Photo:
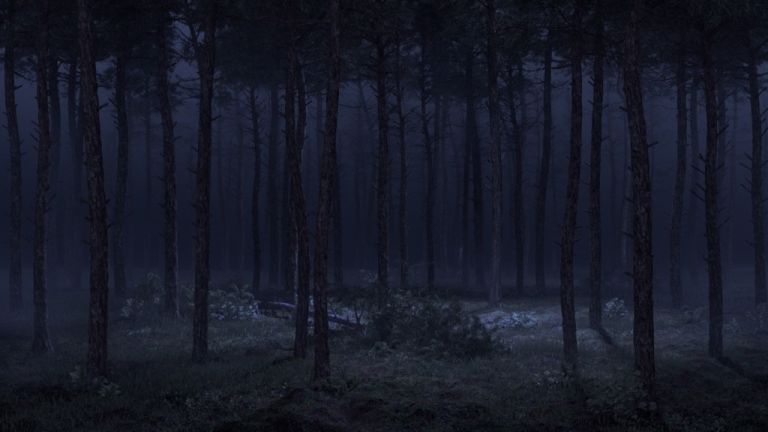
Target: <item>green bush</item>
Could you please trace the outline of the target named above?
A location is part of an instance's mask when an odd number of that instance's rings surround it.
[[[384,307],[374,309],[369,319],[368,334],[373,341],[387,343],[390,347],[409,349],[422,354],[468,358],[489,355],[501,349],[501,345],[495,340],[493,333],[484,326],[477,317],[466,313],[459,302],[444,303],[436,299],[417,297],[406,294],[394,294]]]

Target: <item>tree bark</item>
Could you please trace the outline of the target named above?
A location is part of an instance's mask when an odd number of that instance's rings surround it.
[[[398,227],[399,243],[399,256],[400,260],[399,273],[400,278],[399,285],[401,290],[407,290],[409,286],[408,237],[408,208],[407,204],[408,196],[408,157],[406,141],[406,116],[403,108],[404,92],[402,81],[403,67],[401,63],[401,45],[400,22],[398,19],[398,30],[396,34],[395,61],[395,109],[398,120],[399,168],[400,180],[398,202],[398,213],[399,223]]]
[[[690,182],[691,194],[689,201],[687,220],[687,231],[688,245],[690,258],[688,262],[688,266],[690,273],[690,280],[691,286],[698,288],[699,273],[702,256],[700,224],[701,217],[699,210],[699,197],[693,192],[703,187],[700,176],[703,171],[700,165],[703,158],[700,152],[699,145],[699,120],[698,108],[699,80],[697,76],[694,76],[691,81],[689,111],[690,109],[690,136],[691,158]]]
[[[215,62],[215,37],[218,6],[218,0],[204,1],[205,17],[203,25],[204,37],[200,50],[197,54],[200,90],[199,122],[196,177],[196,214],[194,312],[193,325],[193,358],[199,361],[206,359],[208,348],[208,296],[210,277],[210,198],[211,172],[212,122],[212,108]]]
[[[584,9],[584,0],[577,0],[571,24],[574,28],[571,51],[571,114],[570,153],[569,158],[565,210],[561,241],[560,285],[561,309],[563,324],[564,352],[566,362],[575,368],[577,362],[577,347],[575,313],[574,296],[574,252],[581,164],[582,132],[582,66],[583,48],[580,34]]]
[[[326,106],[325,129],[321,172],[316,235],[314,289],[313,287],[314,305],[314,341],[315,349],[313,381],[321,380],[330,377],[330,364],[328,340],[327,281],[328,253],[328,234],[330,225],[331,205],[331,190],[336,174],[336,141],[341,73],[341,61],[339,35],[339,0],[329,0],[328,5],[329,37],[329,72],[326,96]]]
[[[15,29],[16,4],[15,0],[8,0],[6,14],[6,40],[4,60],[4,81],[5,103],[10,152],[10,206],[9,259],[9,307],[11,311],[19,311],[22,307],[23,293],[22,266],[22,173],[21,142],[19,131],[15,93],[16,89],[15,78],[15,46],[16,42]]]
[[[682,218],[684,200],[685,181],[687,162],[687,100],[686,87],[687,83],[686,56],[681,52],[676,74],[677,101],[677,111],[676,115],[677,127],[677,156],[676,169],[670,239],[670,291],[673,309],[679,309],[682,305],[681,256]],[[681,43],[681,51],[684,50],[684,39]]]
[[[61,196],[63,189],[60,185],[60,174],[62,142],[61,135],[61,100],[59,92],[59,61],[55,52],[49,52],[47,69],[48,79],[50,129],[51,149],[51,188],[50,193],[52,197]],[[63,200],[58,200],[56,207],[52,208],[49,217],[53,219],[53,235],[49,237],[56,253],[56,271],[64,266],[64,261],[67,254],[66,233],[66,223],[64,217]]]
[[[419,86],[421,127],[424,141],[425,153],[425,202],[424,223],[427,276],[426,287],[427,292],[432,292],[434,288],[434,196],[434,168],[433,164],[434,158],[434,138],[430,132],[429,125],[428,103],[430,98],[428,85],[427,66],[427,58],[426,53],[428,41],[426,37],[422,37],[422,49],[420,61],[420,67]],[[433,115],[437,116],[437,112]]]
[[[765,247],[763,200],[763,130],[762,113],[760,101],[760,92],[759,75],[757,63],[758,50],[754,47],[751,34],[748,38],[749,55],[748,60],[748,74],[751,117],[752,137],[751,171],[750,188],[753,235],[754,284],[755,305],[766,303],[768,292],[766,292]]]
[[[158,93],[163,139],[163,175],[164,197],[163,202],[164,224],[164,308],[167,315],[174,317],[179,316],[178,269],[177,214],[176,173],[176,161],[173,110],[171,105],[168,74],[170,66],[168,55],[168,34],[171,24],[170,14],[167,10],[163,11],[158,33]]]
[[[280,227],[279,211],[280,207],[278,202],[277,187],[279,158],[278,149],[279,119],[280,115],[279,110],[279,98],[277,85],[273,85],[270,91],[270,123],[268,137],[267,192],[266,200],[268,204],[267,211],[267,221],[269,237],[268,240],[268,259],[269,275],[268,284],[270,290],[276,290],[279,283],[279,236],[281,232]]]
[[[124,248],[124,239],[128,177],[129,139],[128,120],[126,102],[126,73],[128,53],[123,46],[117,55],[115,63],[115,78],[114,103],[116,111],[116,127],[118,138],[117,148],[116,181],[114,216],[114,223],[112,229],[112,247],[113,277],[115,300],[119,305],[126,297],[126,278]]]
[[[484,213],[483,180],[481,145],[476,121],[468,127],[471,127],[473,136],[477,138],[472,141],[471,157],[472,169],[472,190],[474,229],[474,258],[475,280],[478,290],[484,291],[486,287],[485,276],[486,272],[485,261],[486,254],[485,253],[484,234],[485,224]],[[476,110],[473,116],[476,120]]]
[[[602,237],[601,214],[601,173],[603,130],[604,90],[604,62],[602,2],[598,1],[596,9],[595,55],[593,69],[593,88],[590,163],[589,195],[590,203],[589,219],[590,239],[590,298],[589,317],[590,327],[595,330],[602,330]]]
[[[465,129],[463,163],[462,203],[462,286],[465,290],[469,286],[471,261],[470,258],[470,244],[469,235],[471,194],[470,184],[472,165],[472,150],[479,139],[477,132],[476,115],[476,106],[474,82],[474,53],[472,49],[469,49],[465,61]]]
[[[295,324],[294,357],[299,358],[305,358],[307,349],[309,296],[309,273],[310,269],[306,202],[304,194],[301,167],[301,149],[304,138],[306,121],[306,103],[304,90],[297,57],[296,48],[292,43],[288,50],[288,63],[285,98],[286,145],[288,153],[290,175],[292,214],[298,257],[297,267],[298,271],[297,283]],[[297,6],[294,0],[289,3],[290,17],[293,17]],[[296,99],[297,88],[299,94],[298,125],[296,119]]]
[[[96,69],[94,40],[92,26],[92,14],[93,4],[92,0],[78,0],[79,10],[79,31],[81,90],[84,119],[84,130],[90,229],[88,242],[90,250],[90,291],[88,359],[87,367],[91,375],[104,376],[107,371],[108,290],[108,255],[107,210],[99,113],[98,87]]]
[[[151,78],[147,76],[145,84],[145,104],[142,115],[144,131],[144,168],[146,171],[145,186],[145,216],[150,221],[155,221],[151,216],[154,212],[155,208],[155,204],[152,185],[154,180],[153,160],[152,149],[153,144],[152,135],[152,113],[150,99],[152,97],[150,88]],[[156,242],[151,236],[147,236],[145,242],[144,258],[146,271],[151,271],[154,267],[156,254],[155,252]]]
[[[516,291],[518,295],[523,293],[524,287],[524,251],[523,186],[523,152],[525,127],[523,123],[525,106],[524,95],[524,74],[522,62],[518,62],[517,68],[518,70],[517,83],[514,83],[513,72],[510,67],[508,75],[509,84],[508,85],[510,114],[513,140],[512,149],[512,174],[513,178],[512,185],[512,219],[515,261]],[[515,101],[516,97],[519,101],[520,109],[519,119]]]
[[[631,162],[633,201],[633,284],[634,318],[633,335],[635,364],[648,397],[654,397],[655,367],[653,309],[653,285],[652,224],[650,166],[641,79],[638,27],[643,6],[643,0],[635,0],[625,38],[623,71],[624,75],[624,92],[626,97],[627,113],[631,144]]]
[[[71,287],[78,289],[81,284],[81,266],[83,261],[84,227],[83,221],[85,212],[82,207],[83,177],[84,158],[81,126],[82,126],[81,104],[77,102],[78,88],[78,61],[76,56],[70,62],[67,81],[68,125],[69,142],[71,147],[72,167],[71,203],[69,208],[70,230],[71,234],[69,248],[69,263],[71,275]],[[80,116],[80,124],[78,124],[78,116]]]
[[[253,263],[251,292],[257,298],[260,292],[261,272],[261,249],[260,206],[261,172],[261,143],[259,123],[259,112],[257,102],[256,88],[253,86],[249,88],[249,105],[251,126],[252,140],[254,155],[254,174],[252,192],[252,202],[251,213],[252,221]]]
[[[546,285],[546,239],[547,235],[546,224],[546,199],[550,174],[552,143],[552,59],[553,53],[552,40],[552,29],[549,29],[546,41],[544,60],[543,106],[543,127],[542,148],[536,195],[535,224],[535,274],[537,291],[542,294]]]
[[[705,213],[705,225],[707,248],[708,289],[709,311],[709,337],[708,350],[711,357],[720,358],[723,354],[723,340],[722,336],[723,318],[723,310],[722,306],[723,298],[722,273],[721,251],[719,225],[718,168],[719,164],[718,121],[718,108],[716,92],[716,81],[712,63],[711,42],[704,37],[701,57],[704,79],[706,122],[706,148],[704,173]]]
[[[389,297],[388,270],[389,266],[388,248],[389,198],[389,154],[388,131],[387,81],[386,62],[386,45],[382,34],[376,37],[376,83],[377,105],[378,134],[377,169],[377,185],[376,189],[377,217],[377,259],[379,296],[378,300],[380,305],[384,305]]]
[[[49,192],[50,186],[50,154],[51,148],[48,97],[48,83],[46,73],[46,64],[48,56],[48,26],[49,12],[47,0],[37,0],[36,4],[38,16],[38,22],[35,65],[37,112],[38,141],[37,178],[34,214],[33,251],[33,301],[34,305],[33,324],[33,338],[32,349],[33,353],[44,353],[52,350],[48,328],[47,281],[47,249],[46,245],[48,220],[47,215],[50,204]]]
[[[497,55],[497,45],[496,11],[495,0],[488,0],[486,5],[487,23],[487,58],[490,128],[491,162],[492,203],[491,224],[491,285],[489,295],[489,303],[496,306],[501,298],[501,250],[502,204],[501,139],[501,131],[498,86]]]

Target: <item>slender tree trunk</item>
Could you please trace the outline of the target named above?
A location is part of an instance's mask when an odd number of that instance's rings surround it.
[[[77,102],[78,88],[78,80],[77,76],[78,66],[77,57],[71,60],[69,67],[67,89],[68,109],[68,129],[72,158],[72,190],[69,219],[71,224],[70,228],[71,236],[69,241],[70,253],[69,263],[71,275],[71,287],[77,289],[81,284],[81,267],[83,260],[83,246],[85,242],[83,224],[85,217],[81,202],[83,190],[83,172],[84,162],[81,126],[78,122],[78,116],[81,111],[81,104]]]
[[[687,100],[686,89],[687,81],[686,58],[685,54],[681,52],[676,75],[677,99],[677,156],[676,171],[670,239],[670,291],[673,309],[679,309],[682,305],[681,255],[682,219],[687,161]],[[685,43],[684,39],[681,44]]]
[[[212,108],[215,62],[215,38],[218,0],[209,0],[205,2],[204,39],[198,54],[198,67],[200,83],[200,96],[196,180],[196,216],[195,259],[194,315],[193,324],[193,359],[202,360],[206,357],[208,349],[208,294],[210,279],[210,203],[212,124]]]
[[[254,296],[260,295],[261,269],[261,254],[260,209],[261,167],[261,144],[259,122],[259,114],[257,100],[256,90],[253,86],[249,88],[249,103],[252,139],[254,154],[254,173],[252,193],[252,206],[251,210],[252,224],[253,259],[252,280],[251,290]]]
[[[48,83],[46,75],[46,63],[48,55],[48,26],[49,12],[47,0],[37,0],[36,5],[38,16],[38,23],[35,66],[37,110],[38,143],[37,177],[34,213],[33,256],[33,297],[34,309],[33,320],[34,324],[32,349],[33,353],[44,353],[52,350],[48,328],[47,281],[47,252],[46,241],[48,220],[47,215],[50,204],[49,194],[50,182],[50,154],[51,148],[48,97]]]
[[[61,157],[62,144],[61,133],[61,100],[59,92],[59,61],[55,53],[49,52],[47,73],[49,82],[48,87],[49,97],[51,148],[51,189],[50,193],[52,197],[61,196],[63,189],[60,185]],[[66,236],[66,223],[64,217],[63,200],[56,200],[57,205],[49,212],[49,217],[53,219],[54,225],[54,235],[50,236],[56,252],[56,271],[63,267],[65,257],[67,253]]]
[[[655,367],[653,310],[653,285],[652,224],[650,168],[639,59],[638,27],[643,6],[643,0],[635,0],[625,39],[623,72],[624,76],[624,89],[627,105],[627,117],[630,131],[631,149],[631,163],[633,198],[633,268],[634,330],[633,335],[635,358],[635,366],[638,370],[646,392],[650,397],[654,397]]]
[[[716,92],[716,81],[712,63],[711,42],[705,39],[702,54],[702,63],[704,79],[706,122],[706,148],[704,173],[705,213],[705,220],[707,251],[707,264],[709,283],[709,339],[708,350],[711,357],[720,358],[723,354],[723,339],[722,335],[723,319],[723,296],[721,251],[719,225],[718,168],[719,164],[718,121],[718,112]]]
[[[401,47],[400,22],[398,20],[398,30],[396,36],[395,59],[395,94],[396,104],[395,109],[398,119],[399,168],[400,179],[399,190],[398,212],[399,224],[398,228],[400,265],[399,270],[400,281],[399,285],[401,290],[407,290],[409,286],[408,237],[408,208],[407,204],[408,196],[408,157],[406,141],[406,116],[403,108],[404,92],[402,81],[403,68],[401,62]]]
[[[751,115],[752,137],[751,172],[750,190],[753,232],[754,274],[755,305],[766,303],[768,293],[766,292],[765,247],[763,200],[763,130],[762,113],[760,101],[760,92],[759,75],[757,63],[757,51],[753,44],[752,37],[748,36],[749,53],[748,62],[749,88]]]
[[[16,101],[15,66],[15,23],[16,9],[15,0],[8,0],[6,14],[6,40],[4,60],[4,81],[5,103],[7,123],[6,127],[8,132],[10,148],[10,211],[9,254],[9,306],[11,311],[19,311],[22,307],[22,294],[23,290],[22,273],[22,176],[21,143],[19,132]]]
[[[328,340],[327,281],[328,246],[328,234],[330,226],[331,206],[331,190],[336,174],[336,141],[341,73],[341,68],[339,34],[339,0],[328,0],[328,19],[330,24],[329,41],[329,72],[326,102],[325,130],[321,171],[317,223],[315,256],[315,274],[313,294],[314,298],[314,342],[315,348],[313,380],[320,380],[330,377],[330,364]]]
[[[523,209],[523,164],[524,126],[522,120],[524,116],[522,113],[524,109],[524,79],[522,63],[518,63],[518,83],[507,86],[509,95],[508,100],[509,105],[513,139],[512,152],[513,178],[512,185],[512,220],[515,255],[516,292],[522,295],[524,287],[524,241],[523,232],[524,228]],[[516,97],[515,87],[517,87],[521,112],[519,120],[515,101]],[[514,73],[510,67],[508,73],[508,83],[514,83]]]
[[[119,305],[126,297],[126,278],[124,248],[124,239],[128,177],[129,139],[128,120],[126,102],[126,73],[128,52],[122,47],[116,58],[115,65],[115,86],[114,101],[116,112],[116,126],[118,138],[117,148],[116,181],[114,216],[114,223],[112,229],[112,247],[113,277],[115,300]]]
[[[241,94],[238,92],[234,100],[235,104],[235,126],[236,148],[234,154],[234,191],[236,208],[235,213],[236,220],[234,225],[236,235],[233,243],[232,260],[232,268],[238,275],[243,270],[244,266],[244,228],[245,211],[244,204],[244,180],[245,144],[245,133],[242,120],[241,98]]]
[[[469,286],[470,274],[470,246],[469,235],[471,194],[470,185],[472,167],[472,150],[479,139],[477,135],[475,90],[474,85],[474,53],[471,48],[467,54],[465,62],[465,133],[463,161],[462,208],[462,288],[465,289]]]
[[[152,184],[154,180],[154,175],[152,153],[152,148],[153,144],[152,137],[152,115],[150,99],[151,91],[150,85],[151,77],[147,76],[145,84],[146,98],[142,116],[144,131],[144,168],[146,171],[145,186],[145,216],[150,221],[155,220],[150,216],[154,214],[155,206]],[[150,271],[155,266],[155,249],[156,243],[152,236],[146,236],[144,258],[146,271]]]
[[[498,88],[498,80],[496,44],[497,33],[496,24],[496,11],[495,0],[488,0],[486,5],[487,23],[487,61],[490,127],[491,164],[492,202],[491,225],[491,285],[489,295],[489,303],[496,306],[501,298],[501,256],[502,200],[501,143],[501,127]]]
[[[278,149],[279,120],[280,116],[279,109],[279,98],[277,85],[273,85],[270,91],[270,123],[268,141],[267,187],[267,220],[269,237],[268,240],[268,259],[269,275],[268,284],[270,290],[276,290],[279,283],[279,250],[280,221],[278,216],[280,207],[278,202],[277,187],[279,158]]]
[[[334,182],[332,186],[332,203],[333,207],[331,216],[332,220],[333,239],[332,240],[333,248],[334,282],[334,286],[338,288],[342,288],[344,283],[343,272],[343,237],[342,218],[341,195],[339,168],[338,160],[335,160],[333,168],[334,172],[333,178]]]
[[[485,258],[484,229],[485,225],[484,212],[482,159],[479,135],[477,127],[477,121],[467,126],[471,129],[472,134],[476,139],[472,140],[471,158],[472,168],[472,191],[474,227],[474,250],[475,280],[478,290],[484,291],[486,287],[485,278]],[[476,110],[472,117],[476,119]]]
[[[701,258],[701,243],[700,239],[701,233],[699,229],[701,217],[699,213],[699,199],[694,192],[703,187],[700,176],[702,171],[701,164],[703,157],[700,153],[699,144],[698,98],[699,88],[699,81],[698,77],[694,76],[691,81],[689,110],[690,108],[690,135],[691,157],[690,183],[691,193],[688,210],[687,223],[687,233],[689,252],[690,258],[688,264],[691,280],[691,285],[698,290],[698,286]]]
[[[429,115],[427,109],[429,98],[429,90],[428,86],[426,46],[428,42],[425,36],[422,39],[422,49],[420,61],[420,71],[419,82],[421,127],[424,141],[425,153],[425,203],[424,222],[427,277],[427,292],[432,292],[434,285],[434,236],[433,219],[434,199],[433,195],[434,187],[434,175],[433,162],[434,140],[429,128]]]
[[[434,213],[436,198],[436,174],[435,163],[438,150],[440,136],[437,124],[440,115],[441,97],[437,94],[433,95],[434,111],[433,113],[435,125],[431,139],[427,140],[428,146],[425,153],[426,165],[426,205],[425,212],[426,232],[426,259],[427,281],[427,293],[435,293],[435,243],[434,228],[436,223]]]
[[[377,252],[379,299],[380,305],[384,305],[389,296],[388,272],[389,262],[388,252],[389,194],[389,163],[388,122],[388,116],[386,68],[386,46],[383,35],[378,35],[376,43],[377,60],[376,67],[376,80],[378,131],[377,176],[376,198],[377,208]]]
[[[577,0],[571,25],[575,26],[575,32],[571,50],[571,116],[570,149],[565,210],[561,241],[561,257],[560,272],[561,284],[560,291],[563,326],[564,347],[565,361],[572,366],[577,365],[577,347],[575,313],[574,296],[574,252],[580,180],[582,140],[582,85],[582,52],[583,48],[580,34],[584,9],[584,0]]]
[[[214,245],[214,249],[218,251],[217,256],[218,260],[214,260],[213,266],[217,266],[222,270],[226,271],[230,262],[230,232],[231,230],[229,217],[231,214],[229,205],[231,201],[229,194],[229,190],[230,167],[225,167],[225,162],[227,159],[227,150],[225,146],[223,134],[224,121],[223,118],[229,102],[228,100],[217,103],[219,121],[216,124],[216,139],[212,144],[214,153],[212,156],[215,160],[216,164],[215,171],[216,177],[217,195],[220,213],[220,218],[218,226],[220,231],[215,237],[218,241],[218,245]]]
[[[552,164],[552,40],[552,29],[549,29],[544,54],[544,84],[542,105],[544,113],[541,150],[541,159],[539,169],[539,177],[536,192],[536,242],[535,255],[536,289],[541,295],[546,287],[547,255],[546,247],[547,237],[547,187],[549,183],[549,171]]]
[[[164,10],[158,33],[158,93],[163,139],[163,174],[164,196],[163,202],[164,228],[164,308],[167,315],[177,317],[179,313],[178,272],[177,217],[176,172],[176,160],[173,112],[170,100],[168,73],[170,67],[168,56],[168,33],[171,23],[169,12]]]
[[[604,58],[603,37],[602,2],[599,0],[596,9],[595,55],[593,69],[593,88],[590,163],[589,195],[590,203],[589,223],[590,231],[590,296],[589,319],[591,329],[602,330],[602,237],[601,214],[601,172],[603,133],[604,87]]]
[[[90,229],[88,244],[90,249],[90,295],[88,360],[87,364],[90,374],[98,376],[106,376],[107,368],[108,292],[108,255],[107,210],[99,113],[98,89],[92,21],[93,4],[91,0],[78,0],[79,10],[79,33],[81,88],[82,102],[84,114],[84,129]]]
[[[293,232],[297,241],[298,257],[297,297],[295,323],[294,358],[306,358],[308,330],[309,284],[309,259],[306,203],[303,190],[303,183],[301,169],[301,146],[299,141],[303,142],[305,130],[306,117],[305,106],[304,88],[300,74],[295,46],[291,45],[288,50],[288,65],[285,98],[285,127],[287,155],[289,164],[291,192],[292,197],[290,201],[293,206],[292,217]],[[299,88],[299,119],[297,128],[296,113],[296,92]],[[296,7],[295,0],[289,3],[290,14],[291,18]]]

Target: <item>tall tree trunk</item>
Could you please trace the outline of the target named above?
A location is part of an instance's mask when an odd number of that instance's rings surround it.
[[[523,208],[523,159],[524,133],[523,114],[525,101],[523,96],[525,91],[524,84],[524,74],[522,62],[518,62],[518,82],[514,83],[513,72],[510,67],[508,75],[509,85],[508,83],[510,114],[513,140],[512,153],[513,175],[512,188],[512,219],[515,254],[516,294],[522,294],[524,289],[524,238],[523,233],[524,229]],[[515,102],[516,97],[519,101],[520,107],[520,120]]]
[[[279,98],[277,85],[273,85],[270,90],[270,123],[268,135],[267,192],[266,200],[268,204],[267,211],[267,221],[269,237],[268,240],[268,259],[269,275],[268,284],[270,290],[276,290],[279,283],[279,245],[280,225],[279,212],[280,206],[278,202],[277,188],[279,156],[278,151],[279,117],[280,119],[279,106]]]
[[[577,0],[571,24],[575,30],[572,41],[571,54],[571,117],[570,148],[565,209],[561,241],[560,285],[561,308],[563,325],[564,353],[566,362],[573,366],[577,364],[577,347],[575,313],[574,296],[574,252],[580,179],[582,139],[582,85],[582,66],[583,48],[580,34],[584,9],[584,0]]]
[[[119,305],[126,297],[126,278],[124,249],[125,213],[128,180],[129,138],[128,122],[126,102],[126,73],[128,52],[122,47],[116,58],[115,65],[115,84],[114,101],[116,112],[116,126],[118,138],[117,149],[117,176],[115,186],[114,224],[112,228],[112,247],[113,277],[115,300]]]
[[[83,189],[83,171],[84,163],[82,135],[82,117],[81,112],[82,104],[77,102],[78,88],[78,80],[77,76],[78,66],[78,61],[76,56],[70,62],[67,81],[68,125],[69,142],[71,147],[72,167],[71,203],[69,208],[70,232],[69,246],[70,250],[68,263],[70,267],[71,287],[77,289],[81,286],[81,266],[83,261],[84,227],[83,222],[85,218],[81,202]],[[80,124],[78,124],[78,116],[80,116]]]
[[[260,295],[261,270],[261,255],[260,208],[261,168],[261,144],[259,122],[259,114],[257,100],[256,89],[254,85],[249,88],[249,105],[251,126],[252,140],[254,155],[252,198],[251,216],[252,220],[253,263],[251,292],[255,296]]]
[[[196,215],[194,313],[193,326],[193,359],[202,360],[206,357],[208,349],[208,294],[210,279],[210,203],[212,124],[212,107],[215,61],[215,37],[218,6],[218,0],[209,0],[204,3],[205,17],[203,25],[204,37],[200,50],[197,54],[200,85],[199,123],[196,177]]]
[[[152,78],[148,75],[146,78],[145,86],[146,98],[142,116],[144,131],[144,167],[146,174],[144,189],[145,189],[145,216],[151,221],[155,220],[151,217],[155,210],[155,205],[152,185],[154,180],[153,160],[152,149],[153,144],[152,137],[152,129],[151,92],[150,84]],[[155,249],[156,243],[152,236],[146,236],[144,256],[145,266],[146,271],[153,269],[155,261]]]
[[[232,252],[232,268],[238,275],[243,270],[244,266],[243,256],[245,235],[243,235],[244,229],[244,190],[245,134],[242,120],[241,95],[238,91],[234,99],[235,107],[235,142],[236,148],[234,154],[234,183],[235,217],[234,230],[236,234]]]
[[[339,34],[339,0],[328,0],[328,20],[330,25],[329,40],[329,72],[326,102],[325,130],[321,171],[317,223],[315,256],[315,272],[313,293],[314,301],[314,339],[315,351],[313,380],[321,380],[330,376],[330,366],[328,334],[327,286],[328,240],[331,211],[331,190],[336,174],[336,137],[337,131],[341,69]]]
[[[487,23],[487,53],[488,84],[490,128],[491,164],[492,202],[491,225],[491,285],[489,295],[489,303],[496,306],[501,298],[501,255],[502,199],[501,144],[501,127],[498,88],[497,53],[497,45],[496,11],[495,0],[488,0],[486,5]]]
[[[432,292],[434,287],[434,229],[433,225],[434,199],[433,195],[434,189],[434,169],[433,164],[434,138],[431,133],[429,127],[429,116],[427,108],[429,100],[429,90],[428,86],[426,46],[428,42],[426,37],[422,37],[422,49],[420,61],[420,68],[419,85],[421,126],[424,141],[425,153],[425,204],[424,221],[427,276],[427,292]]]
[[[4,81],[5,103],[7,122],[6,127],[8,132],[10,148],[10,211],[9,254],[9,306],[11,311],[19,311],[22,307],[22,294],[23,290],[22,273],[22,176],[21,143],[19,131],[15,93],[16,89],[15,78],[15,45],[16,41],[15,32],[15,21],[16,11],[15,0],[8,0],[6,14],[6,40],[4,60]]]
[[[400,260],[399,273],[400,278],[399,285],[401,290],[407,290],[409,286],[408,237],[408,156],[406,142],[406,117],[403,106],[404,102],[404,90],[402,82],[403,67],[401,63],[401,42],[400,23],[398,19],[398,30],[396,34],[395,59],[395,109],[398,121],[399,167],[400,180],[398,202],[398,214],[399,256]]]
[[[285,133],[290,175],[291,195],[290,201],[293,207],[291,224],[297,241],[298,260],[297,264],[298,274],[297,283],[295,324],[294,357],[299,358],[306,357],[308,330],[309,287],[309,259],[306,202],[304,195],[301,168],[301,143],[304,138],[306,118],[305,104],[304,87],[300,74],[295,46],[291,45],[288,50],[288,62],[285,99]],[[299,88],[299,119],[297,128],[296,113],[296,92]],[[288,6],[290,17],[294,16],[296,5],[295,0],[290,2]]]
[[[474,52],[469,48],[465,62],[465,133],[463,158],[462,209],[462,288],[465,289],[469,286],[471,261],[470,260],[470,246],[469,235],[471,194],[470,184],[472,165],[472,150],[479,139],[477,135],[475,90],[474,83]]]
[[[602,238],[601,215],[601,172],[603,132],[604,88],[604,60],[602,6],[602,1],[598,0],[596,11],[595,53],[593,69],[593,88],[590,163],[589,198],[590,202],[589,222],[590,232],[590,296],[589,319],[591,329],[602,330]]]
[[[762,112],[760,102],[760,88],[757,61],[757,50],[750,35],[748,39],[749,53],[748,66],[749,90],[751,115],[752,137],[751,173],[750,189],[753,232],[754,274],[754,292],[756,305],[766,303],[768,294],[766,290],[765,251],[765,244],[763,202],[763,131]]]
[[[60,174],[62,142],[61,135],[61,100],[59,92],[59,61],[55,53],[49,52],[47,73],[49,82],[48,86],[49,96],[51,152],[51,196],[61,196],[63,189],[60,185]],[[66,235],[66,222],[64,216],[63,200],[58,200],[56,205],[49,214],[49,218],[53,218],[54,226],[54,235],[50,236],[56,252],[56,271],[63,267],[67,252]]]
[[[388,115],[386,69],[386,46],[383,35],[378,35],[376,43],[376,82],[377,104],[378,132],[377,173],[376,201],[377,205],[377,245],[378,283],[379,289],[378,298],[380,305],[384,305],[389,295],[388,273],[389,261],[388,253],[389,193],[389,155],[388,132]]]
[[[550,175],[550,169],[552,162],[552,61],[553,54],[552,40],[552,29],[550,28],[547,36],[544,57],[544,74],[542,106],[543,110],[542,139],[542,147],[536,194],[535,213],[535,274],[537,291],[542,294],[545,289],[546,285],[547,250],[546,200]]]
[[[701,218],[699,210],[699,198],[694,191],[705,186],[701,183],[701,175],[703,171],[700,165],[703,158],[699,148],[699,113],[698,109],[699,77],[695,75],[691,80],[689,108],[690,112],[690,135],[691,157],[690,183],[691,193],[689,201],[687,221],[687,230],[688,246],[690,258],[688,264],[691,285],[698,290],[698,286],[701,258],[700,222]]]
[[[48,222],[47,214],[50,204],[49,194],[50,182],[50,155],[51,147],[49,121],[48,92],[48,85],[46,73],[46,65],[48,54],[48,17],[49,12],[47,0],[37,0],[36,4],[38,16],[38,30],[36,45],[36,57],[35,61],[38,141],[37,179],[34,212],[33,255],[33,286],[34,320],[32,351],[36,353],[44,353],[52,350],[48,329],[47,292],[47,259],[46,234]]]
[[[338,160],[335,160],[333,168],[334,172],[333,178],[334,182],[332,186],[332,205],[333,207],[331,217],[332,221],[333,239],[331,240],[333,245],[334,286],[338,288],[342,288],[344,283],[343,272],[343,237],[342,218],[341,195],[339,168]]]
[[[173,112],[170,100],[170,95],[168,74],[170,66],[168,55],[168,33],[171,25],[170,14],[166,9],[163,13],[158,33],[158,68],[157,75],[158,85],[157,89],[158,93],[163,139],[163,174],[164,196],[163,202],[164,224],[164,308],[167,315],[175,317],[179,314],[178,270],[177,211],[176,176],[176,162]]]
[[[685,181],[687,162],[687,100],[686,87],[687,83],[686,56],[681,52],[676,75],[677,99],[677,155],[676,170],[670,238],[670,291],[673,309],[679,309],[682,305],[681,256],[682,218],[684,200]],[[680,42],[684,46],[685,40]]]
[[[633,284],[634,318],[633,335],[635,359],[635,366],[638,370],[646,392],[650,397],[654,397],[655,365],[653,311],[653,285],[652,224],[650,168],[639,59],[638,27],[643,7],[643,0],[635,0],[625,39],[623,72],[624,76],[624,92],[626,97],[628,125],[630,130],[633,203]]]
[[[107,209],[99,112],[98,87],[95,59],[95,47],[92,26],[92,16],[93,2],[89,0],[78,0],[79,10],[79,32],[81,91],[84,116],[84,130],[90,229],[88,242],[90,250],[90,291],[88,356],[87,367],[91,375],[104,376],[107,371],[108,290],[108,254]]]
[[[718,106],[716,92],[716,81],[712,63],[711,44],[710,40],[705,40],[702,49],[702,63],[704,79],[706,122],[706,148],[704,173],[705,211],[705,225],[707,248],[707,254],[709,314],[709,337],[708,350],[711,357],[720,358],[723,354],[723,339],[722,335],[723,319],[723,296],[721,251],[719,225],[718,168],[719,164],[718,121]]]
[[[470,125],[471,132],[476,139],[472,140],[471,158],[472,168],[472,190],[474,229],[474,250],[475,280],[478,290],[482,291],[486,289],[485,274],[486,270],[485,263],[485,257],[484,230],[485,226],[484,211],[483,185],[482,160],[480,141],[476,121]],[[476,119],[476,110],[472,117]]]

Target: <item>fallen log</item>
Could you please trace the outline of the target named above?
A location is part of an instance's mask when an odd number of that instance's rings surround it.
[[[284,302],[264,301],[258,304],[260,311],[266,315],[282,319],[289,319],[292,317],[296,307],[294,304]],[[361,324],[339,316],[333,313],[329,313],[328,320],[329,322],[349,327],[356,330],[361,330],[364,326]],[[279,312],[284,312],[288,314],[288,316],[282,316],[277,313]]]

